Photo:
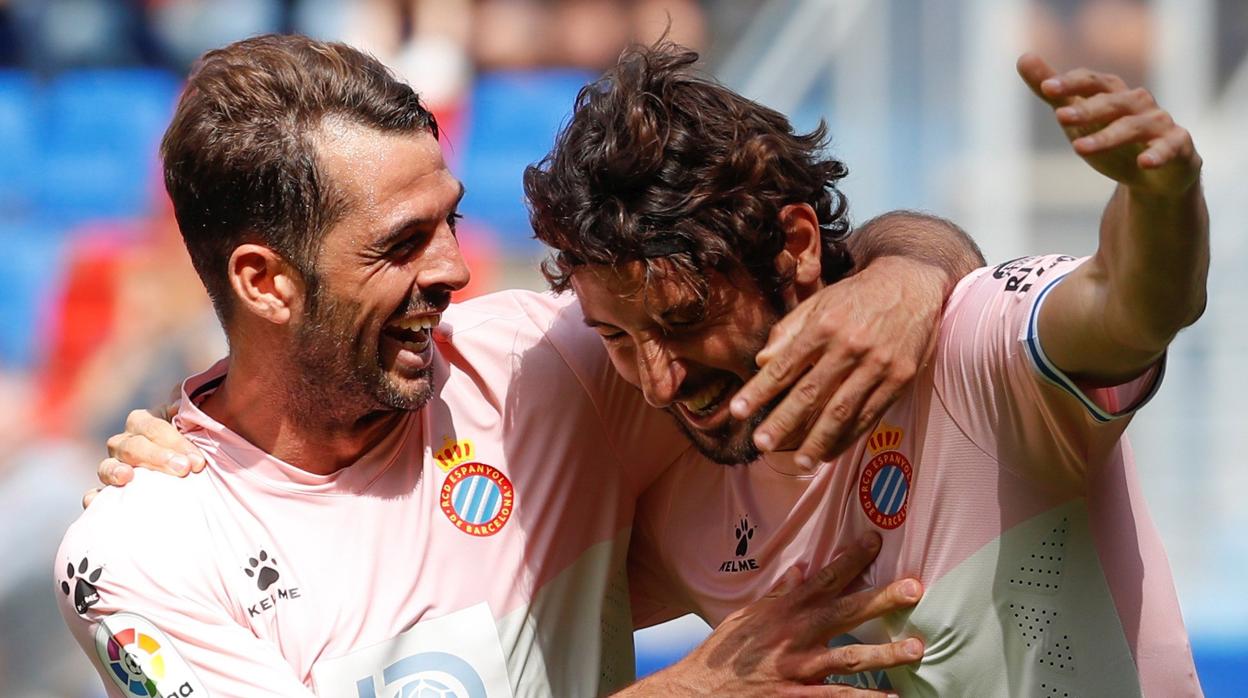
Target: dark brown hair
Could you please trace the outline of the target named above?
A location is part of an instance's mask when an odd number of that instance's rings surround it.
[[[315,260],[325,233],[339,219],[348,203],[319,168],[312,136],[328,115],[383,131],[438,133],[436,121],[409,86],[396,79],[378,60],[343,44],[321,42],[303,36],[263,35],[207,52],[194,66],[161,146],[165,181],[187,249],[223,323],[229,319],[228,259],[236,247],[246,242],[262,244],[281,254],[306,278],[311,296],[316,286]]]
[[[840,279],[853,266],[844,241],[850,229],[846,201],[835,185],[848,171],[842,162],[825,157],[826,129],[822,123],[810,134],[796,134],[786,116],[747,99],[691,69],[699,55],[666,41],[652,47],[632,47],[604,77],[580,90],[572,116],[549,155],[525,171],[524,184],[536,237],[555,250],[542,269],[554,290],[566,290],[574,267],[584,264],[614,265],[641,259],[649,272],[671,273],[705,294],[707,271],[746,270],[773,301],[789,280],[778,273],[774,263],[787,238],[777,217],[782,206],[805,202],[814,208],[821,228],[823,276],[830,283]]]

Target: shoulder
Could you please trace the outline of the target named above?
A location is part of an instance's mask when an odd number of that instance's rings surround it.
[[[579,303],[573,293],[557,294],[518,290],[507,290],[474,298],[451,306],[444,315],[437,337],[441,347],[471,363],[491,362],[536,364],[540,357],[563,366],[583,378],[596,382],[610,365],[598,335],[585,325]]]
[[[1086,259],[1059,254],[1046,254],[1020,257],[991,266],[982,267],[971,272],[960,280],[951,294],[945,312],[946,320],[967,308],[980,308],[992,305],[1010,306],[1019,305],[1031,305],[1052,284],[1086,261]]]
[[[521,331],[528,329],[543,332],[557,322],[560,316],[569,311],[580,312],[572,294],[555,294],[516,289],[510,289],[480,296],[452,304],[443,315],[443,326],[438,329],[444,337],[455,338],[495,330]]]
[[[68,561],[77,561],[89,558],[118,569],[154,573],[159,569],[188,570],[187,565],[195,566],[208,557],[193,555],[194,551],[203,549],[206,474],[178,478],[148,471],[137,471],[134,480],[126,486],[105,488],[68,529],[62,540],[57,569],[64,567]]]

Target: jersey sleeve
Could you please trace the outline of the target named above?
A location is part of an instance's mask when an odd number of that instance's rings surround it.
[[[1089,464],[1101,463],[1125,430],[1130,416],[1151,398],[1160,384],[1165,360],[1161,360],[1142,375],[1121,385],[1094,388],[1078,384],[1046,357],[1038,330],[1039,309],[1052,289],[1085,260],[1059,255],[1025,257],[974,272],[959,283],[946,310],[936,354],[935,390],[948,412],[972,441],[1007,467],[1019,469],[1019,475],[1064,489],[1079,489],[1086,480]]]
[[[138,696],[243,696],[263,698],[315,696],[297,677],[277,649],[234,620],[221,594],[212,588],[213,571],[200,561],[210,558],[209,546],[197,544],[189,521],[164,507],[140,507],[129,491],[137,487],[133,483],[124,490],[106,489],[66,534],[57,554],[54,571],[58,605],[68,628],[101,677],[110,698]]]

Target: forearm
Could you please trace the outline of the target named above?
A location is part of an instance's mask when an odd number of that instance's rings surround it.
[[[1163,352],[1178,331],[1194,322],[1204,311],[1209,258],[1208,213],[1200,183],[1196,182],[1183,193],[1170,198],[1141,193],[1120,184],[1109,203],[1102,224],[1100,245],[1093,262],[1104,270],[1106,287],[1105,321],[1107,335],[1120,346],[1133,352],[1157,354]]]
[[[1102,220],[1099,247],[1094,257],[1053,290],[1041,313],[1042,337],[1052,360],[1068,374],[1093,384],[1114,384],[1138,375],[1157,360],[1180,330],[1196,321],[1205,307],[1209,258],[1208,215],[1200,184],[1196,183],[1176,197],[1139,194],[1120,184],[1107,206]]]
[[[876,217],[860,225],[848,241],[855,263],[856,269],[860,270],[885,257],[899,257],[933,267],[943,272],[950,290],[963,277],[971,271],[985,264],[983,256],[977,245],[960,227],[945,219],[913,211],[893,211]]]
[[[682,679],[682,674],[677,666],[669,667],[638,681],[631,685],[617,692],[610,694],[615,698],[673,698],[677,696],[690,696],[705,695],[705,690],[699,690],[695,684]]]

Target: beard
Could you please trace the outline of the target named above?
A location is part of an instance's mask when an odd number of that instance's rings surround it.
[[[422,368],[414,379],[399,380],[383,367],[379,350],[380,332],[361,331],[355,321],[363,315],[360,303],[317,290],[315,284],[309,287],[306,319],[296,331],[294,361],[301,379],[294,389],[293,405],[309,417],[315,412],[315,420],[353,421],[367,414],[378,412],[419,410],[431,399],[433,392],[433,366]],[[409,305],[419,308],[435,307],[422,297]]]
[[[760,458],[762,454],[754,442],[753,433],[763,422],[786,395],[786,391],[758,409],[743,421],[730,418],[726,423],[711,431],[698,429],[689,424],[674,406],[665,408],[698,451],[708,459],[718,464],[731,466],[748,464]],[[745,338],[735,361],[741,365],[756,367],[755,357],[765,346],[771,329],[782,317],[783,307],[777,305],[778,301],[768,298],[773,302],[768,310],[764,328],[754,335]],[[696,385],[682,386],[681,392],[687,395],[696,394],[699,388],[718,380],[731,381],[732,388],[726,399],[730,399],[744,384],[738,375],[727,371],[716,371],[714,375],[697,377]],[[758,369],[754,368],[749,377],[757,374]]]
[[[771,403],[763,407],[743,421],[731,420],[717,429],[709,432],[696,429],[688,424],[678,412],[670,407],[666,409],[689,440],[702,455],[717,464],[729,466],[746,465],[760,458],[762,454],[753,441],[753,434],[756,428],[760,426],[778,402],[779,397]]]

